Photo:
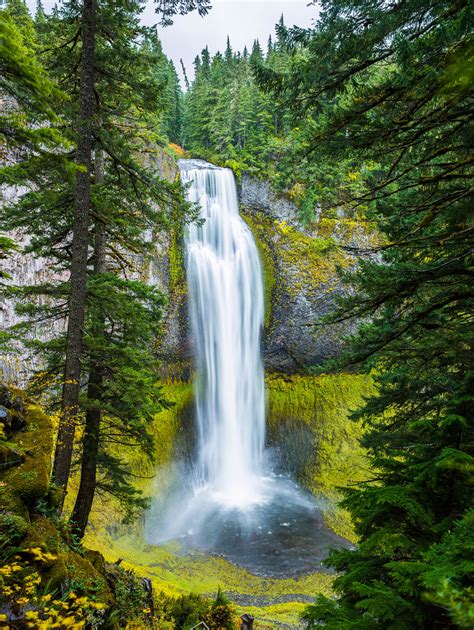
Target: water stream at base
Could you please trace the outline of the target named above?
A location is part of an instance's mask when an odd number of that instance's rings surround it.
[[[321,508],[313,497],[304,492],[289,479],[273,474],[269,454],[265,449],[265,407],[264,378],[260,339],[264,315],[263,285],[261,265],[252,233],[239,215],[236,188],[232,172],[198,160],[180,160],[181,178],[188,186],[188,198],[199,205],[202,223],[189,226],[186,238],[187,275],[189,294],[189,308],[196,355],[197,381],[195,385],[197,440],[197,452],[192,464],[182,467],[168,496],[157,500],[147,522],[148,541],[158,543],[179,539],[187,546],[219,554],[257,574],[288,576],[315,570],[330,547],[344,543],[324,525]]]

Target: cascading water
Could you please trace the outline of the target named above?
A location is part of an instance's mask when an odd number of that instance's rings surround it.
[[[199,380],[196,390],[196,409],[198,430],[198,469],[202,481],[221,502],[231,507],[246,507],[262,499],[259,493],[261,484],[265,423],[263,368],[260,353],[260,337],[264,313],[262,273],[257,249],[250,230],[239,215],[236,188],[231,170],[214,168],[195,168],[191,167],[182,170],[182,180],[189,185],[188,200],[199,203],[203,224],[191,224],[186,240],[189,301],[193,335],[195,340]]]
[[[313,570],[326,554],[329,546],[345,544],[325,526],[320,505],[287,477],[274,474],[266,464],[264,379],[260,342],[264,311],[262,273],[257,249],[252,234],[239,214],[234,178],[230,170],[218,168],[199,160],[180,160],[181,180],[188,185],[188,199],[199,205],[201,222],[189,225],[186,241],[189,306],[196,357],[197,377],[195,388],[197,450],[192,461],[176,466],[174,482],[167,495],[157,498],[147,520],[147,537],[149,542],[161,544],[178,538],[187,545],[223,555],[255,573],[288,576]]]

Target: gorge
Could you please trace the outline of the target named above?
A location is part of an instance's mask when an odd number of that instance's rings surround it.
[[[73,0],[38,2],[31,16],[32,0],[6,0],[0,10],[0,626],[20,630],[32,628],[208,630],[418,630],[473,627],[473,468],[474,463],[472,234],[472,3],[422,0],[311,2],[312,24],[287,27],[283,14],[263,47],[258,39],[236,51],[236,28],[255,36],[254,9],[270,18],[276,3],[222,2],[226,29],[211,27],[212,0],[139,1]],[[179,56],[168,57],[160,32],[168,28]],[[196,29],[172,30],[194,12]],[[193,68],[182,61],[193,48]]]

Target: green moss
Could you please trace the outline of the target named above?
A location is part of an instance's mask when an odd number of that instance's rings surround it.
[[[92,564],[87,559],[72,551],[68,551],[62,558],[67,568],[67,577],[70,588],[78,593],[90,596],[96,601],[108,604],[112,604],[112,596],[105,576],[98,572]]]
[[[284,463],[301,483],[316,495],[323,495],[332,501],[340,498],[338,487],[352,484],[366,478],[367,470],[364,451],[359,443],[363,428],[358,424],[348,419],[349,413],[360,405],[362,399],[373,391],[372,379],[364,375],[340,374],[336,375],[306,376],[267,375],[268,431],[271,442],[279,444],[287,459]],[[348,515],[337,507],[330,507],[327,512],[327,523],[339,534],[353,539],[354,535]]]
[[[19,464],[23,462],[25,458],[24,454],[19,450],[15,444],[7,442],[0,442],[0,471],[5,470],[9,468]]]
[[[263,607],[247,606],[241,609],[237,607],[238,614],[246,613],[255,617],[254,630],[273,630],[277,627],[282,626],[292,628],[301,628],[300,616],[308,604],[301,602],[288,602],[286,603],[279,603]]]
[[[191,556],[182,554],[179,546],[175,543],[160,547],[148,545],[133,536],[123,536],[116,540],[108,536],[95,541],[106,550],[107,559],[112,562],[123,558],[122,566],[126,569],[131,569],[138,575],[152,579],[155,592],[161,591],[167,595],[175,596],[191,592],[211,597],[221,588],[232,598],[238,595],[251,602],[253,598],[263,598],[267,604],[263,606],[237,606],[237,612],[250,612],[263,622],[270,623],[281,622],[295,624],[307,598],[320,594],[330,595],[333,576],[325,573],[317,573],[294,578],[280,579],[256,576],[218,557],[210,557],[195,551]],[[292,601],[284,604],[279,603],[279,598],[283,595]],[[89,538],[87,544],[92,544]]]
[[[51,521],[43,516],[34,521],[28,530],[25,537],[22,542],[21,547],[26,550],[34,548],[38,548],[42,551],[56,557],[58,556],[60,548],[60,535],[58,531]],[[46,563],[45,561],[45,566],[52,566],[55,561],[51,559]]]
[[[175,229],[171,233],[171,240],[168,254],[169,260],[170,294],[175,295],[180,294],[186,290],[185,277],[184,252],[183,241],[182,234]]]
[[[106,574],[99,571],[94,567],[88,559],[69,549],[60,552],[55,560],[46,565],[42,560],[43,568],[43,583],[48,585],[48,589],[51,591],[57,590],[63,592],[72,591],[79,595],[89,597],[91,600],[109,605],[113,603],[113,597],[107,582]]]
[[[20,465],[7,471],[2,475],[2,479],[9,487],[14,488],[16,495],[28,504],[32,504],[46,493],[48,488],[53,444],[52,439],[52,426],[50,417],[43,413],[38,407],[32,405],[27,409],[26,418],[28,430],[16,436],[16,443],[23,452],[28,453],[25,461]]]
[[[268,233],[265,228],[265,224],[251,216],[244,211],[241,215],[251,230],[258,248],[262,267],[264,282],[265,316],[264,324],[267,329],[271,323],[271,309],[272,301],[276,284],[276,273],[274,256],[268,240]]]
[[[279,246],[279,254],[282,262],[289,270],[290,276],[292,267],[298,270],[298,274],[293,277],[289,289],[295,296],[302,290],[320,291],[323,283],[325,293],[334,290],[339,280],[338,269],[347,267],[354,263],[354,258],[336,246],[335,242],[328,236],[312,237],[290,226],[285,222],[273,221],[278,234]]]
[[[18,514],[2,510],[0,513],[0,549],[4,549],[18,544],[18,542],[22,540],[29,527],[29,521]]]

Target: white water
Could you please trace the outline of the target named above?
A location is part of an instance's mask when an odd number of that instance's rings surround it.
[[[260,342],[264,311],[262,272],[257,250],[250,230],[239,215],[236,190],[232,173],[198,160],[184,160],[180,162],[182,180],[188,184],[188,198],[200,206],[201,225],[194,224],[189,227],[186,242],[189,306],[195,350],[197,374],[196,385],[197,450],[191,463],[178,460],[169,475],[172,480],[167,492],[160,496],[161,486],[147,519],[146,534],[149,542],[159,544],[178,539],[187,547],[219,554],[259,575],[291,576],[313,570],[327,554],[329,546],[344,543],[325,527],[322,515],[323,504],[302,490],[286,476],[266,471],[264,381]]]
[[[182,180],[189,184],[188,199],[200,205],[201,225],[192,224],[187,232],[186,242],[189,307],[197,360],[196,409],[198,432],[198,455],[197,468],[200,484],[215,501],[230,508],[244,508],[262,501],[262,472],[265,426],[264,380],[260,346],[260,338],[264,314],[262,270],[257,249],[250,230],[239,214],[236,188],[232,172],[203,163],[189,161],[182,164]]]

